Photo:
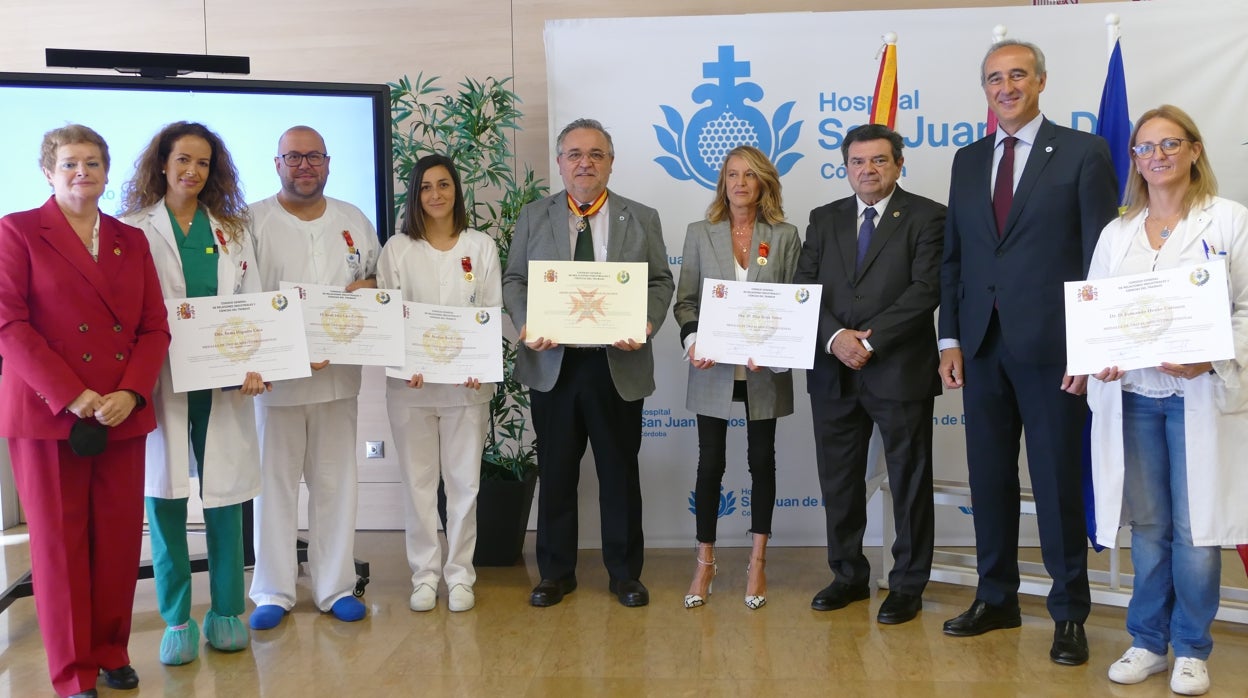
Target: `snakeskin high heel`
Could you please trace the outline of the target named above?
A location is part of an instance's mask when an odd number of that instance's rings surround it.
[[[699,566],[697,569],[700,574],[701,568],[707,566],[711,567],[711,579],[708,581],[705,594],[701,594],[691,593],[684,596],[684,608],[689,609],[696,608],[704,605],[707,599],[712,592],[713,583],[713,579],[717,572],[717,566],[713,552],[713,547],[706,546],[707,552],[711,553],[709,560],[703,560],[700,548],[696,557]]]

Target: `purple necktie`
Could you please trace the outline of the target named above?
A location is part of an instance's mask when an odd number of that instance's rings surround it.
[[[1008,135],[1003,141],[1004,151],[996,175],[992,200],[996,223],[998,238],[1003,235],[1007,218],[1012,205],[1013,195],[1015,146],[1019,139]]]
[[[857,240],[856,273],[860,268],[865,258],[870,241],[875,228],[873,221],[877,214],[875,207],[867,207],[863,212],[863,222],[860,228]]]

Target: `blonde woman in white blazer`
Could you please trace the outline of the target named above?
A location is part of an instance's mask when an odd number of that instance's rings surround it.
[[[488,407],[496,386],[466,375],[461,384],[432,384],[416,373],[407,380],[387,378],[387,407],[400,463],[400,474],[406,490],[406,549],[413,589],[408,604],[413,611],[430,611],[436,606],[437,586],[443,578],[448,588],[448,608],[455,612],[467,611],[475,605],[473,558],[476,540],[476,506],[484,438],[489,425]],[[378,262],[379,287],[400,290],[404,301],[441,305],[479,307],[501,306],[501,272],[495,241],[487,234],[468,228],[461,181],[452,161],[438,154],[422,157],[414,166],[407,194],[407,208],[399,233],[387,241]],[[440,477],[446,492],[447,557],[443,566],[437,530],[437,491]]]
[[[198,656],[199,632],[190,614],[191,584],[186,535],[187,503],[191,493],[189,470],[196,466],[204,511],[212,605],[202,625],[205,637],[216,650],[237,651],[247,647],[249,635],[239,616],[245,609],[243,576],[241,503],[256,496],[260,488],[259,457],[253,397],[267,388],[260,374],[240,372],[238,389],[174,392],[168,360],[164,362],[153,398],[158,428],[147,440],[145,500],[151,533],[159,610],[168,625],[159,651],[162,663],[176,665],[191,662]],[[162,128],[136,162],[134,178],[124,187],[124,220],[145,231],[165,299],[257,292],[261,290],[252,241],[246,225],[246,208],[229,153],[217,135],[198,123],[177,122]]]
[[[1221,546],[1248,542],[1248,480],[1239,467],[1248,427],[1248,208],[1216,196],[1216,183],[1200,134],[1188,114],[1167,104],[1141,115],[1132,136],[1133,160],[1128,182],[1126,212],[1104,228],[1091,263],[1088,280],[1223,261],[1226,265],[1235,357],[1225,361],[1177,364],[1127,371],[1109,366],[1088,382],[1089,404],[1093,411],[1092,452],[1098,543],[1114,548],[1120,525],[1130,525],[1135,583],[1126,619],[1133,646],[1109,669],[1109,679],[1118,683],[1135,684],[1167,669],[1167,650],[1173,648],[1175,659],[1170,688],[1181,695],[1201,695],[1210,687],[1206,661],[1212,649],[1210,630],[1220,600]]]

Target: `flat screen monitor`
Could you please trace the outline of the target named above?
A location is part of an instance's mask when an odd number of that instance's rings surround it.
[[[158,79],[120,76],[0,73],[0,111],[4,122],[0,129],[0,215],[41,206],[51,190],[39,167],[39,148],[44,132],[71,123],[81,123],[99,132],[109,145],[111,161],[108,186],[101,200],[101,211],[117,214],[123,185],[131,177],[138,154],[164,124],[183,120],[200,122],[221,136],[237,167],[247,201],[254,202],[275,194],[281,186],[274,164],[279,136],[290,126],[301,124],[313,127],[323,135],[331,161],[325,195],[353,203],[369,217],[383,240],[394,230],[392,205],[393,195],[389,88],[384,85],[262,81],[190,78]]]

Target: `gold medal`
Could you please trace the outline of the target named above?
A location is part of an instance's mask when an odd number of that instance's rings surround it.
[[[469,282],[472,282],[475,278],[474,274],[471,272],[466,272],[464,275],[464,279]]]
[[[759,256],[756,261],[759,266],[766,266],[768,263],[767,257]]]

